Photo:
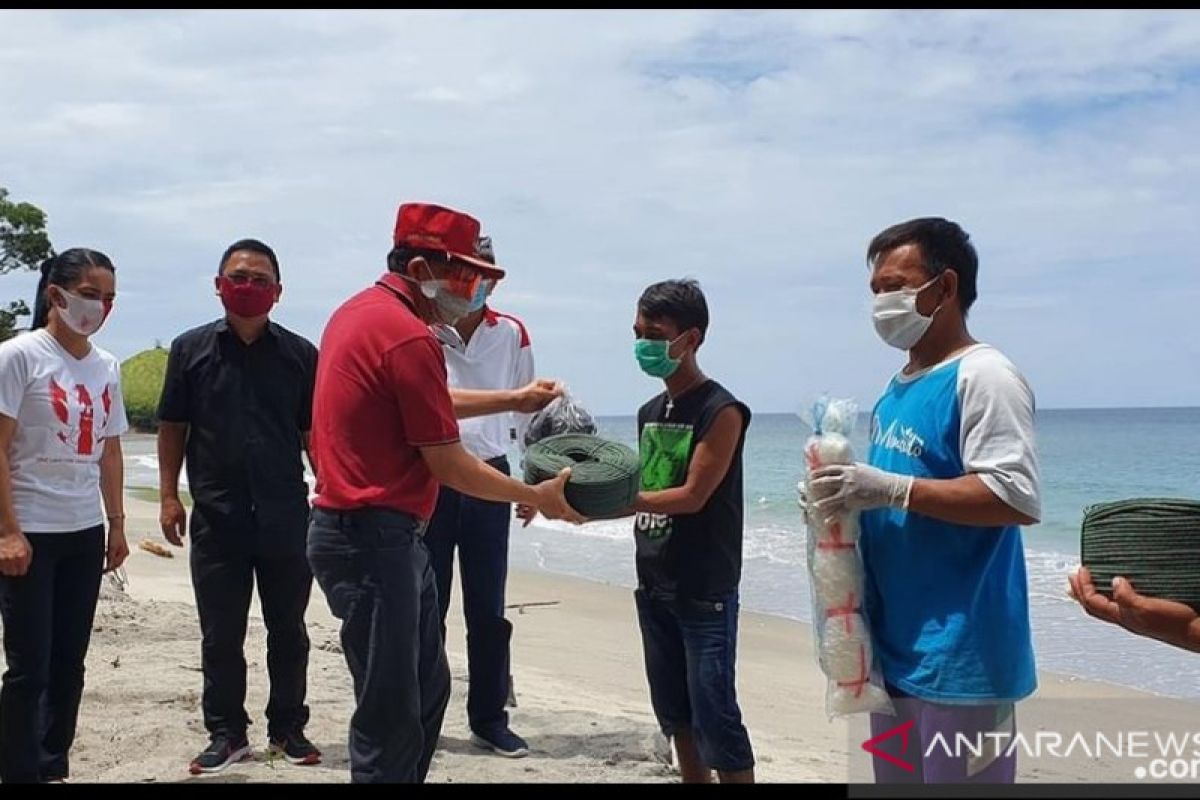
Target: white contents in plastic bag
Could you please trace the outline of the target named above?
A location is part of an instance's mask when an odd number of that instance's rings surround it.
[[[852,402],[848,401],[822,401],[824,405],[820,426],[820,435],[839,435],[843,432],[852,429],[853,417],[857,409]]]
[[[856,545],[860,535],[859,519],[857,514],[841,515],[828,524],[822,523],[817,524],[817,541],[820,546],[827,547],[835,545]]]
[[[857,682],[868,682],[873,658],[869,633],[861,614],[847,609],[836,612],[825,620],[820,653],[820,665],[829,678],[840,685],[851,685]]]
[[[853,461],[853,449],[849,440],[843,435],[836,433],[829,433],[816,438],[816,445],[817,455],[822,466],[838,464],[847,464]]]
[[[867,683],[863,685],[846,686],[834,685],[829,695],[827,706],[831,714],[842,716],[861,713],[887,713],[892,707],[891,699],[882,687],[874,683]]]
[[[873,653],[869,622],[863,613],[864,571],[857,545],[860,533],[858,513],[843,513],[829,520],[811,513],[812,504],[834,491],[813,490],[811,473],[825,465],[854,463],[855,454],[849,438],[858,411],[852,401],[822,398],[813,408],[810,421],[814,434],[805,444],[804,456],[809,476],[805,489],[807,508],[808,560],[818,661],[828,680],[825,709],[830,716],[870,712],[891,713],[893,708]]]
[[[863,595],[863,577],[859,564],[859,558],[854,548],[822,548],[819,542],[813,555],[812,574],[815,590],[818,596],[830,603],[831,607],[840,607],[849,604],[856,605],[860,603]]]
[[[872,677],[873,656],[869,632],[861,615],[856,613],[848,615],[836,614],[826,620],[821,664],[830,680],[830,689],[827,700],[829,713],[841,715],[878,711],[891,707],[891,702],[885,690]]]

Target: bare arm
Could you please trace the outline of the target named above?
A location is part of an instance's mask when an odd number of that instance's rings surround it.
[[[118,519],[123,523],[124,517],[123,495],[124,485],[124,474],[122,449],[119,437],[111,437],[104,440],[104,446],[100,461],[100,483],[101,493],[107,517],[111,520]]]
[[[186,513],[179,497],[179,479],[184,459],[188,427],[187,423],[160,422],[157,441],[160,478],[160,525],[163,533],[169,542],[177,546],[182,546],[182,539],[186,534]]]
[[[160,499],[179,499],[179,480],[184,460],[188,427],[186,423],[161,422],[158,432],[157,443],[160,479]]]
[[[887,472],[863,463],[831,465],[817,469],[811,474],[809,490],[814,500],[809,511],[829,519],[841,513],[892,506],[950,523],[985,528],[1036,524],[1036,519],[1014,508],[992,491],[976,473],[950,479],[916,479],[911,476]]]
[[[525,386],[535,381],[536,374],[532,346],[526,342],[525,346],[520,346],[514,364],[513,375],[511,381],[513,386]],[[518,451],[523,455],[525,451],[525,436],[528,430],[532,417],[532,413],[513,412],[512,420],[515,431]]]
[[[518,503],[536,508],[550,519],[566,519],[573,522],[582,522],[583,518],[567,504],[563,491],[569,470],[554,479],[535,486],[530,486],[495,470],[466,451],[458,441],[450,444],[420,448],[421,455],[433,475],[440,483],[469,496],[489,501]]]
[[[16,419],[0,414],[0,574],[11,576],[20,576],[25,574],[32,560],[32,550],[22,531],[15,513],[12,490],[10,464],[8,455],[16,429]]]
[[[929,517],[954,524],[983,527],[995,527],[1015,525],[1024,526],[1036,524],[1037,520],[1013,508],[991,491],[977,475],[972,474],[952,479],[915,479],[910,493],[908,510]]]
[[[119,436],[104,439],[104,446],[99,465],[100,469],[100,487],[108,524],[107,556],[105,572],[115,570],[124,562],[129,552],[125,533],[124,492],[124,473],[122,449]]]
[[[20,524],[16,517],[12,492],[11,475],[8,454],[16,428],[16,420],[6,416],[0,415],[0,536],[6,536],[12,533],[21,533]]]
[[[682,486],[664,490],[638,493],[632,507],[600,517],[590,518],[596,520],[610,520],[624,518],[640,512],[672,515],[697,513],[704,508],[727,473],[733,459],[741,435],[743,422],[741,413],[736,406],[728,406],[719,412],[709,432],[698,444],[689,465],[687,476]],[[527,504],[517,508],[517,516],[528,526],[536,514]]]
[[[1089,569],[1081,568],[1068,578],[1072,595],[1090,616],[1123,627],[1133,633],[1167,643],[1180,648],[1200,652],[1200,615],[1189,606],[1182,603],[1139,595],[1127,580],[1118,577],[1114,582],[1113,595],[1111,599],[1096,591]]]
[[[450,388],[450,395],[453,406],[455,417],[461,419],[509,412],[532,413],[542,409],[562,393],[562,386],[553,380],[538,379],[518,389],[510,390],[483,390]]]
[[[460,443],[456,442],[451,444],[420,448],[421,455],[436,479],[444,485],[461,493],[483,500],[497,502],[533,503],[537,500],[534,487],[507,476],[473,456],[462,447]]]
[[[516,391],[502,390],[482,390],[450,388],[449,392],[452,400],[455,417],[461,419],[503,413],[513,410],[516,404]]]

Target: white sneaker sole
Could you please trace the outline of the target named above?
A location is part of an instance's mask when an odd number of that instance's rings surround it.
[[[506,751],[477,735],[472,734],[470,740],[473,745],[482,749],[489,750],[501,756],[509,758],[521,758],[527,756],[529,752],[527,748],[523,748],[513,751]]]
[[[193,774],[211,774],[220,773],[232,765],[246,760],[251,754],[251,749],[248,745],[232,752],[225,762],[215,767],[203,767],[197,766],[194,761],[189,767],[189,771]]]

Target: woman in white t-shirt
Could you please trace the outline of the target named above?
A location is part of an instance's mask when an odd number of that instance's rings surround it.
[[[7,667],[0,690],[0,782],[58,782],[66,779],[84,681],[84,667],[102,572],[118,569],[128,554],[123,515],[123,464],[119,437],[127,428],[117,359],[89,342],[110,312],[115,294],[115,270],[107,255],[76,247],[43,262],[31,330],[0,344],[0,610]]]

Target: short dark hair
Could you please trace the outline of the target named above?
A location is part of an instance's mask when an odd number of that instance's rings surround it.
[[[48,286],[53,285],[68,290],[79,284],[87,270],[93,268],[103,268],[115,273],[115,268],[108,256],[101,252],[87,248],[72,248],[44,260],[40,265],[41,276],[37,287],[33,314],[30,329],[35,330],[46,326],[48,322],[50,303],[47,293]]]
[[[682,331],[696,327],[700,332],[702,341],[705,336],[709,322],[709,313],[705,297],[697,280],[690,279],[664,281],[651,285],[644,290],[638,302],[638,311],[649,319],[668,319]]]
[[[238,251],[248,251],[264,255],[270,260],[277,282],[281,282],[281,275],[278,260],[274,251],[267,245],[258,239],[247,238],[236,241],[225,250],[218,265],[218,275],[222,274],[227,263],[232,254]]]
[[[907,244],[916,244],[920,251],[925,271],[930,279],[936,278],[948,269],[953,269],[958,277],[958,300],[964,315],[977,299],[978,256],[968,234],[958,224],[938,216],[913,219],[890,227],[875,236],[869,244],[867,255],[867,265],[874,266],[878,258],[895,249]]]
[[[420,257],[431,263],[447,263],[451,261],[449,254],[444,251],[434,249],[414,248],[406,246],[396,246],[388,253],[387,264],[389,271],[401,274],[406,274],[408,263],[415,258]]]

